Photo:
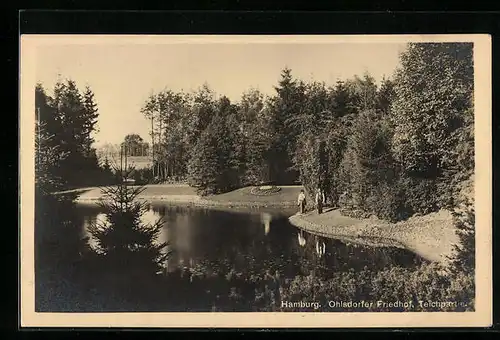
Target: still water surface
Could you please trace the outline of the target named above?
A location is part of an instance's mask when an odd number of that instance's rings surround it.
[[[289,223],[288,218],[296,210],[242,210],[226,211],[187,207],[174,207],[166,205],[151,205],[149,210],[143,217],[144,222],[153,223],[161,218],[163,226],[159,242],[168,242],[172,255],[166,262],[166,271],[202,269],[226,272],[230,270],[259,274],[278,271],[284,276],[308,275],[313,271],[317,274],[326,277],[337,271],[361,270],[365,267],[376,270],[391,266],[411,267],[422,261],[417,255],[405,250],[393,248],[375,248],[343,243],[339,240],[316,236],[300,230]],[[105,218],[100,208],[92,206],[78,206],[83,221],[81,231],[83,236],[90,236],[86,230],[89,225]]]

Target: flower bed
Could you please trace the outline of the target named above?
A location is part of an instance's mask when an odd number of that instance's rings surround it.
[[[251,188],[250,191],[251,194],[259,196],[265,196],[274,194],[279,192],[281,189],[280,187],[267,185],[266,186],[254,187]]]

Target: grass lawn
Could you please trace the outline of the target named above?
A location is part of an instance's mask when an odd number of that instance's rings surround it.
[[[190,187],[186,185],[145,185],[141,196],[153,197],[157,196],[158,197],[173,195],[177,196],[181,195],[192,196],[197,196],[195,189]],[[98,199],[101,195],[101,188],[96,187],[88,189],[79,196],[82,199]]]
[[[278,192],[263,196],[259,195],[255,195],[251,193],[251,187],[247,187],[235,190],[224,194],[201,197],[197,195],[196,189],[187,185],[175,184],[156,184],[154,185],[148,185],[144,186],[144,190],[139,197],[147,200],[154,201],[184,203],[194,203],[204,206],[232,206],[265,207],[280,206],[295,207],[297,198],[302,186],[282,186]],[[81,201],[92,201],[101,198],[101,189],[94,186],[94,188],[75,189],[74,191],[80,193],[78,199]]]
[[[263,196],[255,195],[250,192],[251,187],[240,188],[230,192],[222,194],[204,197],[207,200],[222,202],[233,202],[237,203],[240,202],[271,203],[288,203],[288,202],[292,205],[296,205],[297,198],[302,186],[280,186],[281,190],[275,193],[268,195]]]

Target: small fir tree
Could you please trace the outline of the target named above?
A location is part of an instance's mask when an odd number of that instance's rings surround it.
[[[168,245],[166,242],[159,242],[159,234],[163,227],[162,218],[153,223],[145,223],[140,219],[149,209],[146,203],[138,200],[138,197],[145,187],[128,186],[124,179],[128,177],[133,169],[123,171],[117,170],[121,174],[119,185],[102,188],[103,196],[99,203],[105,214],[103,221],[96,222],[90,226],[89,231],[95,241],[94,251],[98,259],[99,267],[106,274],[108,279],[115,283],[114,288],[124,285],[130,288],[157,276],[162,273],[165,261],[170,253],[166,249]]]

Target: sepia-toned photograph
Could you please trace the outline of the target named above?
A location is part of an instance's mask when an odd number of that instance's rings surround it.
[[[20,106],[21,316],[27,326],[253,327],[486,326],[491,324],[491,87],[491,49],[488,35],[400,36],[92,36],[24,35],[21,39]]]

